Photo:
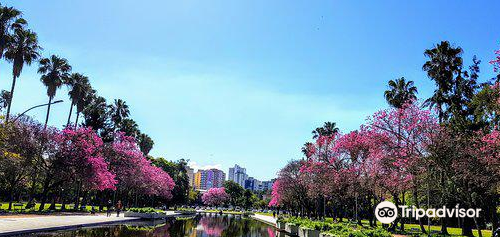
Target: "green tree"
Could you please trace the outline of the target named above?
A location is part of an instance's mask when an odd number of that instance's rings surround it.
[[[84,93],[81,99],[77,101],[76,106],[76,113],[75,126],[78,126],[78,122],[79,120],[80,114],[82,114],[86,108],[90,107],[96,97],[96,90],[93,89],[90,84],[87,84],[83,91]]]
[[[144,153],[143,154],[147,156],[154,145],[154,142],[151,137],[150,138],[147,134],[141,133],[140,133],[138,137],[138,141],[140,150]]]
[[[31,65],[31,63],[39,58],[40,56],[39,52],[41,48],[38,44],[37,34],[29,30],[17,29],[10,42],[5,53],[5,57],[9,62],[13,63],[13,78],[7,110],[6,121],[8,121],[10,116],[10,112],[12,104],[12,100],[14,95],[14,91],[16,83],[16,80],[20,75],[22,71],[24,64]]]
[[[181,159],[175,162],[166,160],[165,158],[160,158],[152,159],[152,163],[156,166],[159,167],[169,174],[174,181],[175,186],[172,192],[173,196],[171,202],[176,205],[184,204],[188,202],[189,190],[190,190],[189,185],[189,178],[187,174],[187,160]]]
[[[428,77],[435,82],[436,88],[431,98],[426,100],[426,105],[437,109],[440,122],[441,122],[447,118],[445,105],[449,102],[450,98],[449,95],[453,88],[454,77],[460,74],[462,69],[463,60],[461,56],[463,52],[462,48],[451,46],[448,41],[443,41],[434,47],[435,48],[425,50],[424,54],[428,59],[423,66],[422,69],[427,72]]]
[[[9,100],[10,96],[10,92],[5,90],[2,90],[0,93],[0,110],[4,110],[3,109],[8,107]]]
[[[105,129],[108,125],[109,117],[109,113],[105,98],[98,96],[94,94],[91,98],[87,98],[91,101],[85,108],[82,112],[84,116],[84,126],[91,127],[96,131],[101,131]]]
[[[55,96],[58,89],[68,80],[71,67],[66,59],[53,55],[49,58],[44,58],[39,61],[40,65],[38,69],[38,73],[42,74],[41,79],[42,83],[47,87],[47,94],[49,98],[44,128],[45,127],[46,129],[49,118],[51,106],[52,101]]]
[[[67,126],[70,124],[72,112],[73,112],[73,107],[79,103],[79,101],[83,100],[87,94],[88,94],[90,89],[90,85],[88,77],[85,76],[79,73],[72,73],[67,79],[65,82],[69,89],[68,94],[70,98],[71,102],[70,109],[67,122]]]
[[[119,129],[118,130],[125,133],[125,135],[133,137],[137,137],[139,135],[140,131],[137,124],[134,120],[129,118],[126,118],[122,120],[119,125]]]
[[[111,107],[111,119],[114,124],[114,128],[120,127],[121,124],[123,120],[127,118],[130,114],[129,107],[126,103],[126,102],[120,99],[115,99],[113,104]]]
[[[404,77],[402,77],[395,80],[388,81],[389,89],[384,92],[384,96],[389,105],[396,108],[400,108],[406,103],[413,100],[416,100],[416,95],[418,92],[417,88],[414,86],[414,82],[410,80],[411,81],[406,81]]]
[[[238,183],[229,180],[224,183],[224,187],[226,192],[230,197],[229,203],[233,206],[243,206],[244,196],[245,189],[238,184]]]
[[[22,12],[12,7],[2,6],[0,4],[0,60],[3,56],[5,51],[8,47],[12,40],[12,32],[25,26],[27,22],[25,19],[21,18]]]
[[[314,140],[320,136],[331,136],[339,132],[339,130],[336,126],[336,123],[334,122],[325,122],[323,126],[324,127],[319,127],[312,131],[313,137]]]

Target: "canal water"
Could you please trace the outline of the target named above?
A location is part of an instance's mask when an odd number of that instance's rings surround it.
[[[89,227],[72,230],[38,233],[23,236],[38,237],[138,237],[220,237],[278,237],[279,234],[274,227],[249,218],[243,217],[239,215],[230,215],[200,214],[189,218],[173,219],[151,222],[142,221],[123,223],[123,224]]]

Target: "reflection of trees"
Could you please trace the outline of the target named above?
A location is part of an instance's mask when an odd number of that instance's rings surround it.
[[[226,216],[216,216],[214,217],[202,216],[199,222],[199,226],[200,224],[204,233],[200,233],[202,237],[203,236],[221,236],[223,231],[227,228],[228,228],[228,222],[229,224],[228,217]]]
[[[129,237],[278,237],[274,228],[260,222],[239,216],[217,215],[200,215],[190,219],[176,220],[172,219],[164,221],[160,224],[153,222],[139,222],[131,225],[106,226],[94,228],[84,228],[78,230],[37,234],[36,237]]]

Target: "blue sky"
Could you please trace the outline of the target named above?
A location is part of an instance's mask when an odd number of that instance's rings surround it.
[[[130,105],[132,118],[138,122],[140,129],[154,138],[155,146],[151,154],[172,159],[185,158],[195,162],[196,167],[216,166],[225,170],[236,163],[246,167],[249,175],[262,179],[271,179],[288,160],[299,158],[301,145],[311,138],[311,131],[325,121],[335,121],[343,131],[355,130],[370,114],[386,106],[383,95],[388,80],[403,76],[415,82],[420,92],[420,98],[427,98],[434,86],[420,69],[425,60],[423,51],[442,40],[447,40],[465,49],[464,57],[467,65],[474,54],[483,60],[481,79],[492,78],[492,67],[486,63],[493,58],[493,50],[500,48],[500,29],[498,25],[500,3],[496,1],[365,1],[224,1],[105,0],[68,1],[63,0],[23,1],[8,0],[2,3],[22,9],[31,29],[38,33],[44,56],[56,54],[68,59],[74,71],[86,74],[97,91],[110,102],[117,97],[123,99]],[[26,67],[17,84],[12,111],[20,112],[33,105],[47,102],[46,91],[36,73],[36,67]],[[66,101],[53,107],[50,124],[59,127],[64,124],[70,109],[65,88],[55,96]],[[3,61],[0,65],[0,86],[3,90],[11,87],[11,66]],[[45,110],[41,109],[29,114],[43,122]]]

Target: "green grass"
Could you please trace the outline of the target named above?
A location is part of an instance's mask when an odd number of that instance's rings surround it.
[[[262,212],[258,212],[255,214],[258,214],[266,216],[273,216],[273,214],[272,213]]]
[[[244,212],[238,211],[223,211],[223,214],[241,214]],[[202,212],[213,213],[218,213],[221,211],[217,210],[205,210]]]
[[[421,233],[419,224],[411,224],[405,223],[405,231],[414,233]],[[461,236],[462,230],[461,228],[452,227],[448,227],[447,229],[449,234],[452,236]],[[492,231],[490,230],[482,230],[482,233],[483,237],[491,237],[492,235]],[[441,230],[441,226],[437,226],[431,225],[430,227],[431,231],[439,231]],[[362,224],[364,225],[368,225],[370,221],[366,220],[362,220]],[[475,228],[473,231],[474,236],[479,236],[478,232]],[[418,232],[412,232],[411,230],[412,228],[417,229],[418,229]],[[381,223],[377,221],[377,225],[381,226]],[[427,225],[425,225],[425,229],[428,230]],[[329,221],[332,221],[331,217]]]
[[[14,202],[12,208],[11,212],[21,212],[21,210],[25,211],[34,210],[39,210],[40,204],[41,203],[36,203],[34,208],[26,210],[25,208],[26,204],[27,203],[23,203],[22,209],[20,206],[14,206]],[[9,204],[4,202],[5,203],[0,203],[0,210],[4,211],[8,211],[8,208]],[[62,207],[62,204],[55,204],[56,208],[56,211],[61,211]],[[73,205],[69,204],[65,204],[66,210],[69,210],[73,209]],[[89,212],[92,210],[92,206],[86,206],[86,211]],[[46,203],[44,210],[47,210],[48,212],[50,205],[50,203],[48,203],[47,205]],[[98,211],[98,206],[95,206],[95,211]],[[104,207],[103,211],[106,211],[107,209],[108,208]]]

